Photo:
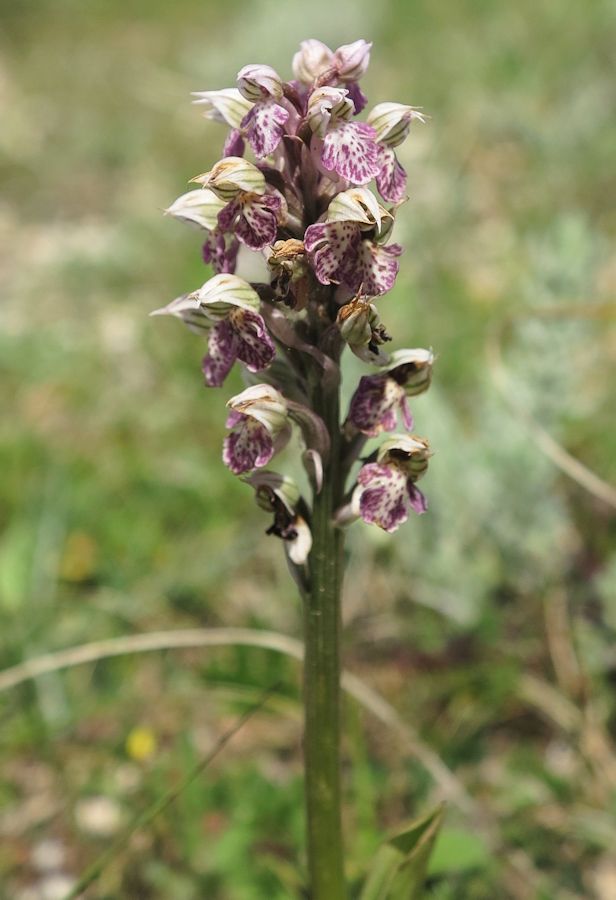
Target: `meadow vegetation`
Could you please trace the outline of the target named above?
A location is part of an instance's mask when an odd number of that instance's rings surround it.
[[[251,627],[300,636],[301,610],[278,544],[249,490],[220,465],[225,397],[243,387],[236,371],[229,392],[203,390],[194,335],[147,314],[211,275],[199,258],[199,235],[162,216],[162,210],[217,158],[221,133],[190,104],[189,91],[228,86],[247,59],[282,67],[306,35],[336,45],[363,36],[376,42],[365,88],[370,100],[391,96],[422,107],[431,118],[402,149],[412,199],[400,213],[396,236],[406,248],[393,296],[380,300],[380,315],[401,346],[432,346],[438,356],[431,393],[414,404],[417,432],[428,434],[436,453],[424,483],[431,511],[389,537],[358,523],[351,531],[345,598],[345,667],[381,693],[473,798],[475,816],[451,798],[425,896],[446,900],[614,898],[615,894],[616,560],[613,547],[616,433],[610,420],[614,368],[616,135],[610,65],[616,34],[616,10],[612,2],[369,2],[314,3],[76,0],[0,3],[0,180],[0,669],[51,650],[130,633],[196,627]],[[276,691],[199,778],[115,856],[87,897],[165,900],[279,900],[303,894],[300,669],[296,661],[269,650],[241,646],[134,654],[47,675],[0,694],[0,899],[36,900],[83,871],[138,813],[173,788],[228,727],[274,683]],[[444,792],[405,738],[349,699],[344,712],[349,876],[358,883],[385,830],[428,809]]]

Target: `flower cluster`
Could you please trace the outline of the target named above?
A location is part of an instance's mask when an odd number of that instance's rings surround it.
[[[390,239],[397,209],[406,198],[407,176],[395,152],[422,114],[412,106],[389,102],[376,105],[361,122],[358,118],[368,103],[358,83],[368,68],[371,45],[361,39],[333,50],[315,39],[302,42],[292,61],[294,79],[286,81],[269,65],[247,65],[238,72],[236,87],[196,93],[196,100],[207,118],[227,126],[221,160],[192,181],[199,186],[181,195],[166,212],[198,227],[203,235],[202,258],[215,272],[199,289],[180,297],[155,313],[177,316],[208,341],[202,367],[206,386],[222,386],[236,359],[243,365],[248,387],[229,401],[228,432],[223,449],[224,464],[253,487],[259,504],[275,516],[269,532],[282,537],[293,565],[304,564],[311,546],[309,507],[293,480],[265,468],[296,432],[302,449],[302,459],[315,492],[319,492],[325,472],[332,471],[345,482],[337,492],[340,501],[338,523],[359,517],[392,533],[407,518],[409,509],[422,514],[427,502],[415,484],[427,468],[430,451],[426,440],[407,433],[414,427],[408,399],[429,388],[434,355],[427,349],[384,350],[391,338],[381,321],[376,301],[394,287],[402,248]],[[339,390],[341,352],[347,345],[356,356],[376,369],[360,378],[343,423],[326,425],[316,409],[315,395]],[[240,277],[246,250],[261,254],[270,277],[257,282]],[[367,440],[396,429],[400,418],[403,431],[390,437],[371,455],[359,457]],[[359,461],[359,466],[348,490],[345,484]]]

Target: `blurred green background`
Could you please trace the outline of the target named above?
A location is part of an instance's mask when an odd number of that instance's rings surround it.
[[[0,0],[0,405],[0,667],[55,649],[133,632],[222,625],[267,628],[299,637],[302,616],[277,540],[265,536],[266,518],[220,461],[225,399],[242,385],[236,372],[221,392],[202,389],[199,340],[173,322],[148,319],[148,312],[206,280],[197,235],[160,212],[217,159],[224,133],[190,105],[190,91],[230,86],[242,64],[267,61],[289,78],[291,55],[304,37],[318,37],[334,47],[362,36],[375,42],[365,88],[371,103],[392,99],[421,106],[431,118],[401,149],[412,195],[395,228],[406,251],[396,289],[378,304],[397,346],[432,346],[438,355],[434,387],[413,405],[418,429],[437,450],[424,484],[431,511],[390,537],[360,524],[351,529],[345,601],[345,664],[386,697],[480,804],[485,824],[477,824],[452,801],[425,895],[436,898],[616,898],[614,703],[616,611],[613,498],[604,482],[616,481],[616,436],[609,417],[614,360],[616,133],[613,122],[616,5],[612,2],[367,0],[299,3],[177,0]],[[300,897],[303,878],[300,674],[296,663],[264,649],[232,648],[129,655],[45,676],[0,695],[0,898],[57,900],[136,813],[174,787],[224,730],[275,681],[277,692],[188,791],[117,853],[87,897],[238,900]],[[384,831],[421,812],[444,794],[405,743],[350,700],[345,709],[345,774],[349,875],[357,884]],[[565,452],[585,467],[568,476],[559,465]]]

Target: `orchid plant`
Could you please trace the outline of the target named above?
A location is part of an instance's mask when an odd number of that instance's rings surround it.
[[[341,823],[340,760],[340,602],[345,528],[357,518],[391,533],[407,520],[410,510],[422,514],[427,503],[416,483],[428,468],[429,442],[414,434],[409,399],[429,388],[434,356],[428,349],[401,349],[388,354],[383,347],[392,340],[381,321],[376,301],[394,287],[402,247],[390,240],[397,210],[406,198],[407,176],[395,153],[421,115],[415,107],[391,102],[377,104],[362,122],[357,119],[368,103],[358,83],[369,65],[371,45],[362,39],[333,50],[315,39],[304,41],[292,60],[294,79],[286,82],[268,64],[242,67],[235,87],[197,93],[195,102],[204,108],[205,117],[228,127],[221,158],[209,171],[192,179],[199,186],[179,197],[166,212],[202,229],[204,260],[216,273],[198,289],[182,295],[155,313],[176,316],[208,342],[201,370],[207,387],[221,387],[236,361],[241,364],[247,388],[230,399],[222,462],[255,491],[257,503],[273,517],[267,533],[282,539],[290,568],[302,593],[305,612],[305,768],[310,896],[315,900],[336,900],[345,896]],[[295,432],[300,440],[310,497],[304,496],[293,478],[268,468]],[[346,347],[373,370],[361,377],[343,418],[340,412],[340,361]],[[262,255],[268,277],[252,282],[240,277],[245,250]],[[377,449],[365,455],[367,441],[399,428],[400,432],[389,435]]]

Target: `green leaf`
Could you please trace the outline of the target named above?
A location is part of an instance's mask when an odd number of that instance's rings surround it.
[[[483,839],[475,833],[456,828],[445,828],[440,832],[430,859],[428,870],[430,876],[437,875],[453,871],[468,871],[473,869],[484,868],[491,863],[491,854]]]
[[[421,897],[429,859],[444,816],[444,806],[441,805],[429,813],[411,822],[387,840],[378,850],[359,900],[414,900]]]

